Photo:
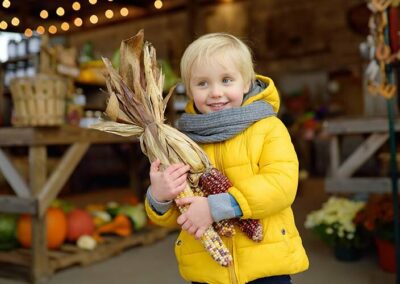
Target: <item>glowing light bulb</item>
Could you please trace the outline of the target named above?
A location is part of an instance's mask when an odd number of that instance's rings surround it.
[[[0,22],[0,29],[4,29],[3,30],[7,29],[8,25],[7,22],[5,22],[4,20]]]
[[[160,0],[156,0],[154,3],[154,7],[157,9],[161,9],[163,5],[163,2]]]
[[[75,26],[79,27],[82,26],[83,23],[82,19],[78,17],[78,19],[77,17],[74,21]]]
[[[96,24],[98,21],[98,17],[95,15],[91,15],[89,20],[91,20],[89,21],[93,24]]]
[[[63,16],[65,13],[65,11],[63,7],[58,7],[56,11],[56,14],[59,16]]]
[[[44,19],[47,19],[48,17],[48,12],[46,10],[42,10],[40,13],[40,17]]]
[[[129,10],[125,7],[123,7],[122,9],[121,7],[120,13],[123,17],[127,16],[129,14]]]
[[[65,31],[68,31],[70,27],[69,23],[65,22],[64,21],[61,25],[61,29]]]
[[[44,34],[45,30],[46,29],[42,26],[38,26],[36,29],[36,32],[39,34]]]
[[[81,6],[79,2],[74,2],[72,5],[73,10],[77,11],[80,10]]]
[[[13,17],[11,21],[11,24],[14,26],[18,26],[20,24],[20,20],[16,17]]]
[[[31,37],[33,35],[33,31],[29,28],[27,28],[24,33],[25,36],[27,37]]]
[[[97,2],[97,0],[89,0],[89,3],[93,5],[95,5]]]
[[[113,18],[114,14],[112,10],[108,9],[109,10],[106,10],[105,14],[106,18],[110,19]]]
[[[57,27],[55,25],[51,25],[48,29],[49,33],[53,34],[57,33]]]
[[[11,6],[11,2],[7,0],[5,0],[2,2],[2,6],[5,8],[9,8]]]

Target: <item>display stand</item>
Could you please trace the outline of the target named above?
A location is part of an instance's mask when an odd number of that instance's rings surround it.
[[[32,215],[33,219],[32,233],[33,237],[30,264],[32,282],[37,283],[51,275],[54,271],[49,264],[49,259],[47,249],[45,218],[45,213],[50,204],[56,197],[84,155],[91,144],[112,143],[138,143],[137,138],[126,138],[94,130],[67,126],[62,127],[30,128],[0,128],[0,169],[17,196],[0,195],[0,211],[11,213],[27,213]],[[15,168],[3,148],[14,146],[27,146],[29,150],[29,184],[24,180]],[[47,170],[47,147],[52,145],[70,145],[53,172],[48,175]]]
[[[373,155],[377,152],[384,143],[388,141],[389,135],[388,119],[384,118],[373,118],[362,117],[358,118],[344,118],[326,121],[323,126],[324,130],[333,137],[330,140],[330,171],[329,175],[326,179],[325,188],[327,192],[335,193],[339,192],[344,193],[371,192],[380,193],[385,192],[389,193],[392,189],[391,180],[389,177],[352,177],[355,172]],[[358,135],[356,134],[366,137],[365,141],[343,162],[340,161],[340,143],[341,137],[348,135]],[[394,121],[394,130],[400,132],[400,117]]]

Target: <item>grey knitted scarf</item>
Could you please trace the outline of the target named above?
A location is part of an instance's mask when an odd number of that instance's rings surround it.
[[[208,143],[225,141],[235,136],[246,129],[255,122],[263,118],[276,115],[271,105],[264,101],[256,101],[248,105],[205,114],[183,114],[178,121],[178,129],[184,133],[197,143]],[[266,84],[258,80],[253,83],[250,92],[245,95],[244,100],[245,100],[257,94],[261,91],[266,88]]]

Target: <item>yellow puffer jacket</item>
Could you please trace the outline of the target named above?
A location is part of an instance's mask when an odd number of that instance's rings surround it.
[[[286,128],[277,117],[268,117],[255,123],[243,132],[224,142],[202,145],[213,164],[227,176],[234,186],[229,189],[229,193],[236,199],[243,213],[243,218],[260,219],[262,223],[264,238],[259,244],[246,237],[238,228],[235,236],[231,238],[222,238],[233,255],[234,265],[228,268],[222,267],[215,262],[205,250],[200,243],[185,231],[181,231],[175,245],[175,251],[181,275],[185,280],[199,282],[216,284],[245,283],[255,279],[275,275],[293,274],[306,270],[309,263],[298,232],[296,228],[291,207],[296,195],[298,176],[298,160]],[[264,91],[246,101],[245,105],[257,100],[265,100],[271,104],[277,113],[279,106],[279,96],[272,80],[261,76],[256,76],[268,85]],[[179,214],[175,205],[162,216],[155,214],[146,200],[146,209],[149,216],[154,223],[164,226],[177,226],[176,219]],[[187,111],[194,113],[193,104],[188,104]]]

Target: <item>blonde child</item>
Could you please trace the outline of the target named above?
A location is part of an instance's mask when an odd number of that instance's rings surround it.
[[[182,230],[175,244],[175,251],[181,275],[185,280],[200,283],[226,284],[231,283],[263,283],[286,284],[291,283],[290,275],[306,270],[308,266],[308,260],[295,224],[291,207],[296,195],[298,176],[298,160],[286,128],[276,116],[280,103],[278,94],[272,79],[254,74],[252,57],[249,48],[239,39],[229,34],[222,33],[206,34],[188,46],[181,60],[181,76],[190,100],[186,108],[186,112],[179,120],[178,128],[202,146],[215,166],[226,175],[233,185],[227,192],[203,197],[180,198],[175,201],[179,205],[189,205],[188,210],[179,216],[177,208],[172,202],[186,185],[188,166],[181,164],[170,165],[165,171],[160,171],[160,161],[153,162],[150,171],[151,185],[147,193],[146,210],[154,223],[166,226],[180,225]],[[197,239],[201,237],[207,227],[214,222],[238,217],[245,219],[259,219],[263,228],[263,240],[259,242],[252,241],[238,229],[233,237],[223,239],[233,256],[233,265],[227,268],[218,265],[208,254]]]

